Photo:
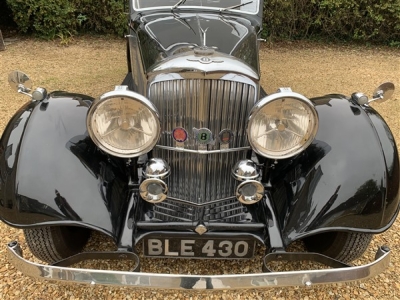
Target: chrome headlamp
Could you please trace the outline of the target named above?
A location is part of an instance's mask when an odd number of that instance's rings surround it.
[[[238,185],[237,189],[236,190],[236,196],[239,201],[244,204],[252,204],[256,203],[261,200],[264,196],[264,192],[265,192],[264,186],[259,181],[253,180],[247,180]]]
[[[112,155],[120,157],[136,157],[148,152],[154,147],[158,140],[160,135],[160,125],[159,116],[156,107],[145,97],[137,93],[130,91],[124,86],[117,86],[115,90],[104,94],[98,99],[93,102],[88,112],[86,121],[89,134],[93,141],[99,148]]]
[[[142,198],[146,201],[152,203],[159,203],[165,200],[167,197],[168,188],[165,182],[159,179],[155,178],[150,178],[145,180],[140,184],[139,188],[139,192]]]
[[[284,91],[272,94],[264,98],[254,106],[250,114],[247,130],[248,137],[250,144],[255,152],[265,157],[273,159],[284,159],[298,154],[311,144],[318,130],[318,114],[312,102],[305,97],[288,89]]]

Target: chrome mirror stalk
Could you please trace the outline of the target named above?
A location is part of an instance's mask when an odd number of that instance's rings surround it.
[[[10,86],[14,89],[19,93],[28,96],[33,100],[38,101],[44,100],[47,96],[47,90],[44,88],[39,87],[34,91],[33,91],[31,95],[30,93],[32,89],[32,83],[28,75],[20,71],[14,71],[9,74],[8,79]]]

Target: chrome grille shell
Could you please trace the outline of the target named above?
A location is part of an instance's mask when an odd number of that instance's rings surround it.
[[[247,77],[235,74],[226,74],[217,79],[187,78],[175,73],[158,75],[149,85],[148,95],[159,111],[162,131],[160,139],[153,151],[153,157],[162,158],[168,162],[171,168],[171,174],[167,181],[169,189],[169,198],[187,201],[198,204],[204,204],[219,200],[233,198],[236,185],[236,181],[230,174],[233,166],[239,159],[244,159],[249,148],[245,127],[250,111],[257,100],[258,90],[258,85]],[[195,140],[193,130],[195,128],[208,128],[213,134],[214,142],[205,146],[199,145]],[[181,127],[187,130],[189,137],[182,147],[177,146],[171,135],[172,130],[177,127]],[[218,133],[224,129],[230,129],[233,133],[233,139],[229,145],[229,149],[221,149],[221,145],[218,140]]]

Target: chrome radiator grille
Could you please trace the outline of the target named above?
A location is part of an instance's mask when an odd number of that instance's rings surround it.
[[[153,217],[158,220],[165,221],[174,221],[178,222],[183,221],[190,222],[195,221],[200,219],[207,222],[220,221],[230,223],[245,222],[252,219],[252,217],[245,206],[235,199],[230,200],[220,201],[217,203],[206,205],[202,207],[195,207],[187,206],[183,207],[171,201],[165,201],[158,205],[154,206],[154,213]]]
[[[245,127],[250,111],[256,101],[256,88],[255,84],[236,75],[232,75],[231,78],[242,81],[227,80],[195,79],[177,79],[155,82],[150,85],[149,98],[156,106],[160,114],[162,133],[158,146],[176,147],[175,142],[171,136],[172,130],[177,127],[185,128],[189,135],[189,139],[184,144],[184,148],[190,150],[198,150],[199,145],[194,138],[193,129],[208,128],[213,134],[215,142],[206,146],[206,151],[220,150],[220,144],[217,137],[220,131],[224,129],[230,129],[233,133],[233,140],[229,143],[229,148],[238,148],[248,146]],[[169,198],[185,200],[199,204],[208,203],[212,201],[230,198],[234,196],[236,182],[231,175],[231,169],[238,160],[246,158],[246,151],[241,150],[229,152],[203,154],[180,152],[169,149],[161,149],[156,147],[153,152],[153,156],[165,159],[171,167],[171,174],[167,181],[169,189]]]

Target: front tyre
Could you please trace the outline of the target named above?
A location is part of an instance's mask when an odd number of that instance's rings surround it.
[[[27,244],[33,255],[41,260],[51,264],[68,257],[79,253],[86,244],[90,236],[90,230],[86,228],[67,226],[52,226],[50,227],[43,227],[27,229],[23,230]]]
[[[310,252],[316,252],[333,258],[342,262],[348,263],[358,258],[363,255],[370,243],[373,236],[372,234],[353,232],[327,232],[305,238],[304,241],[305,245]]]

